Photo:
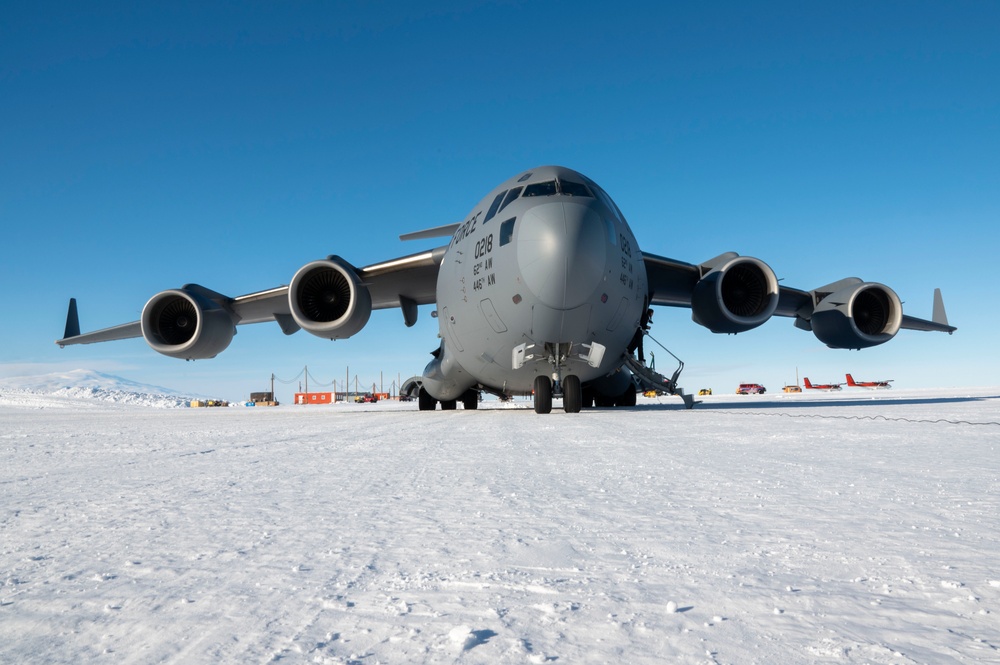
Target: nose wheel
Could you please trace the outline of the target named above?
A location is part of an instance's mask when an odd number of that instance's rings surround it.
[[[581,411],[583,402],[582,389],[579,377],[575,375],[568,375],[562,380],[563,399],[564,409],[566,413],[577,413]]]
[[[537,375],[534,381],[534,409],[537,414],[547,414],[551,412],[552,406],[552,383],[548,376],[542,375]]]
[[[575,375],[566,375],[561,382],[564,411],[568,413],[577,413],[581,411],[583,402],[582,389],[580,379]],[[548,414],[552,411],[553,383],[547,375],[537,375],[534,381],[534,411],[539,414]]]

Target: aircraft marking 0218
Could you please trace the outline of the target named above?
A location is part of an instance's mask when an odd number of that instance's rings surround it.
[[[575,412],[586,406],[634,406],[637,391],[652,390],[680,395],[690,408],[694,401],[677,386],[678,370],[670,379],[646,368],[633,354],[648,325],[647,309],[654,306],[687,307],[696,323],[716,333],[736,334],[755,328],[775,316],[787,317],[831,348],[861,349],[890,341],[900,329],[951,332],[939,290],[935,292],[932,320],[904,315],[899,297],[886,285],[849,278],[807,291],[779,285],[774,271],[764,261],[728,252],[696,264],[643,252],[631,229],[611,197],[594,180],[566,167],[543,166],[518,174],[491,190],[461,222],[400,236],[407,241],[451,236],[447,245],[358,268],[335,254],[306,264],[294,274],[289,284],[232,298],[193,283],[154,294],[143,308],[140,320],[81,334],[75,299],[71,299],[62,346],[141,337],[158,353],[186,360],[211,358],[229,347],[239,325],[275,321],[286,336],[301,330],[329,339],[347,339],[364,328],[373,309],[399,308],[408,327],[416,321],[420,306],[435,305],[440,341],[423,373],[405,382],[404,390],[418,397],[421,409],[475,407],[483,390],[502,396],[533,393],[536,412],[550,412],[553,397],[562,397],[564,411]]]

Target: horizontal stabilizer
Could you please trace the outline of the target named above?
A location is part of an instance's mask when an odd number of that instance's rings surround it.
[[[432,238],[449,236],[453,235],[460,225],[459,223],[453,223],[420,231],[404,234],[399,236],[400,240],[404,241],[425,239]]]

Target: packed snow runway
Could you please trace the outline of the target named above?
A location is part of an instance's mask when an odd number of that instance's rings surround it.
[[[528,406],[420,414],[410,405],[195,409],[163,408],[0,390],[0,663],[210,663],[283,662],[324,663],[1000,663],[1000,390],[946,392],[860,391],[831,395],[715,397],[687,412],[675,397],[644,401],[638,408],[537,416]]]

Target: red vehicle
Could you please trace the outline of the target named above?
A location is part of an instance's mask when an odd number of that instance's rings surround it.
[[[741,383],[737,389],[736,394],[764,394],[766,391],[765,387],[759,384],[753,383]]]

